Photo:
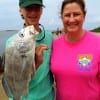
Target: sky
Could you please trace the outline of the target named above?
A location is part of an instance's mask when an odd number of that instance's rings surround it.
[[[18,1],[20,0],[0,0],[0,30],[18,30],[22,28],[23,26],[23,21],[20,16],[19,12],[19,8]],[[60,9],[62,0],[43,0],[45,7],[44,9],[43,7],[43,14],[40,20],[40,23],[44,25],[44,27],[48,30],[56,30],[57,28],[61,29],[63,27],[60,16]],[[84,28],[89,30],[92,29],[96,28],[96,27],[100,26],[100,0],[85,0],[86,2],[86,7],[87,13],[84,24]]]

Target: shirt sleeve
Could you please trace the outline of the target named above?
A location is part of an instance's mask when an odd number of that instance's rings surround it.
[[[0,73],[4,72],[5,59],[5,54],[3,53],[1,57],[0,55]]]

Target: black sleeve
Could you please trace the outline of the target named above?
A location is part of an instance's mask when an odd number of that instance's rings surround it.
[[[5,59],[5,54],[3,53],[0,57],[0,73],[4,72]]]

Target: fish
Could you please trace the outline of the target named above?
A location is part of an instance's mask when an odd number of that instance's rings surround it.
[[[39,32],[37,31],[36,30],[33,25],[29,26],[28,26],[22,29],[18,32],[13,40],[6,46],[5,51],[5,62],[4,73],[4,77],[9,88],[13,96],[13,100],[20,100],[21,96],[27,96],[27,95],[29,91],[28,89],[29,83],[32,77],[32,75],[35,75],[35,70],[36,72],[35,65],[35,51],[36,41],[36,37]]]

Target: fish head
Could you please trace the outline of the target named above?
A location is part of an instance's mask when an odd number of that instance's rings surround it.
[[[19,32],[21,32],[21,36],[24,38],[35,38],[39,32],[35,29],[33,25],[29,25],[31,26],[28,26],[24,28]]]

